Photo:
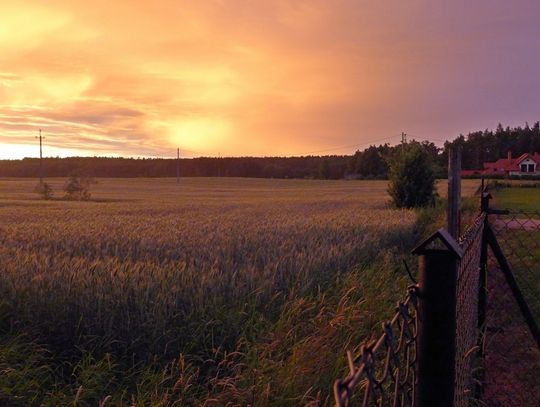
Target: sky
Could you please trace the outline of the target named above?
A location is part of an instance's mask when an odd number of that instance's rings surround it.
[[[181,156],[284,156],[314,154],[348,154],[372,144],[399,142],[403,131],[411,138],[432,140],[439,145],[464,133],[504,125],[523,125],[540,119],[540,0],[369,0],[298,0],[292,1],[204,0],[48,1],[2,0],[0,4],[0,158],[39,157],[38,132],[42,128],[44,156],[96,155],[101,156],[174,157],[179,147]]]

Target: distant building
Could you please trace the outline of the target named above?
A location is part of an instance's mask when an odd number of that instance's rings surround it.
[[[532,154],[526,153],[516,158],[512,158],[511,152],[508,152],[507,158],[498,160],[494,162],[487,162],[483,164],[484,168],[481,170],[462,170],[462,176],[481,175],[515,176],[520,176],[535,175],[540,176],[540,154],[536,153]]]

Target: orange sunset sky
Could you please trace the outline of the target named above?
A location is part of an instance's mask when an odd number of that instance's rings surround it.
[[[39,153],[35,138],[40,127],[45,135],[44,154],[48,156],[94,155],[173,157],[178,146],[183,156],[293,155],[311,153],[350,153],[373,142],[399,142],[401,130],[415,137],[432,139],[438,143],[468,131],[495,127],[500,121],[505,125],[520,125],[540,119],[540,2],[536,0],[421,1],[417,0],[366,1],[362,0],[264,1],[231,0],[197,1],[53,1],[0,1],[0,158],[36,157]]]

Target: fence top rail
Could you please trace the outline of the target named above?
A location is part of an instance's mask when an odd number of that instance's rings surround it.
[[[465,251],[469,247],[472,242],[476,239],[478,235],[482,230],[483,223],[485,222],[486,217],[486,213],[482,212],[476,217],[474,221],[467,229],[458,239],[459,244]]]

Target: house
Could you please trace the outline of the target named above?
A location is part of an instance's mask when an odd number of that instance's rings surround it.
[[[512,158],[511,152],[508,152],[507,158],[501,159],[494,162],[485,162],[482,170],[462,170],[462,176],[480,175],[515,176],[524,176],[535,175],[540,176],[540,154],[538,153],[531,154],[525,153],[516,158]]]

